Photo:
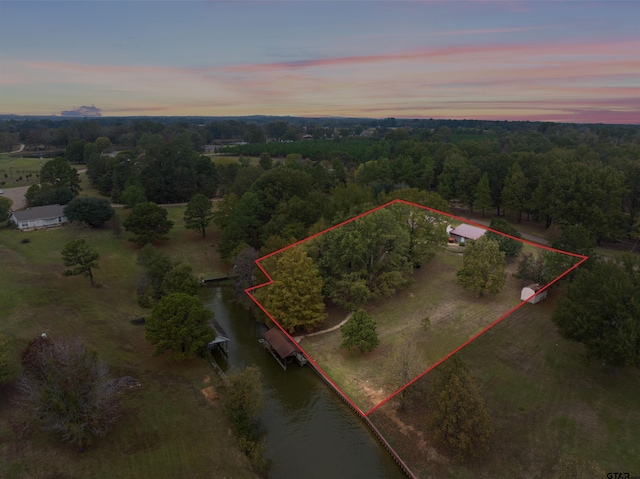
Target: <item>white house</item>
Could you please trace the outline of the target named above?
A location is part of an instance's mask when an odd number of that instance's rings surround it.
[[[53,227],[58,226],[69,221],[64,213],[64,205],[55,204],[57,205],[48,205],[37,207],[33,207],[18,211],[12,213],[10,220],[14,222],[20,230],[28,230]]]
[[[542,287],[536,283],[524,287],[521,291],[521,301],[527,301],[528,303],[535,304],[540,302],[547,297],[547,291],[546,289],[540,293],[536,294]]]
[[[463,243],[467,240],[476,240],[485,234],[486,230],[482,228],[463,223],[449,231],[449,234],[459,243]]]

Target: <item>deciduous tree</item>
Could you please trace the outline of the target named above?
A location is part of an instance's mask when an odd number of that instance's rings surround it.
[[[269,272],[273,279],[272,284],[258,291],[258,298],[262,304],[278,323],[289,332],[294,332],[296,328],[303,328],[309,330],[324,321],[326,315],[322,294],[323,281],[315,264],[302,247],[295,247],[278,254],[274,270]]]
[[[139,251],[137,262],[144,270],[142,277],[139,278],[136,289],[138,303],[143,307],[151,307],[162,295],[162,282],[167,273],[172,270],[175,265],[166,254],[158,250],[148,243]]]
[[[351,283],[360,284],[364,282],[372,297],[384,297],[390,295],[410,282],[410,274],[412,270],[409,251],[410,237],[408,229],[398,220],[393,211],[382,209],[344,225],[337,229],[327,233],[319,238],[320,250],[319,266],[326,281],[325,293],[333,299],[353,297]],[[343,301],[340,305],[349,309],[358,309],[363,303],[349,304]],[[359,285],[356,290],[361,291]]]
[[[570,340],[581,342],[586,346],[586,359],[597,359],[614,366],[640,366],[640,280],[640,263],[637,258],[627,257],[622,262],[590,260],[578,270],[567,288],[566,296],[559,301],[552,318],[562,336]]]
[[[197,194],[192,197],[187,206],[184,215],[185,228],[201,232],[204,239],[206,236],[206,227],[210,225],[213,219],[212,201],[204,195],[200,194]]]
[[[154,242],[160,239],[166,239],[165,235],[168,233],[173,226],[173,221],[167,219],[168,214],[167,210],[152,202],[138,203],[132,210],[124,223],[125,230],[130,231],[138,236],[131,240],[140,246]]]
[[[362,309],[358,309],[351,317],[340,329],[341,331],[343,340],[339,348],[350,350],[358,349],[362,353],[372,352],[378,346],[379,342],[376,326],[376,321]]]
[[[171,358],[178,361],[195,356],[204,351],[209,343],[215,338],[215,333],[211,325],[211,320],[213,316],[213,312],[204,306],[200,299],[185,293],[173,293],[162,298],[154,307],[150,316],[146,322],[146,332],[145,336],[155,347],[155,355],[162,354],[167,351],[171,351]]]
[[[39,337],[32,341],[22,355],[23,374],[18,383],[21,404],[45,430],[52,430],[60,434],[63,440],[68,441],[83,447],[94,436],[102,437],[108,432],[119,416],[118,383],[110,377],[107,365],[97,357],[95,353],[87,349],[79,338],[50,340]]]
[[[199,286],[198,280],[193,273],[192,267],[182,263],[175,266],[163,276],[161,287],[162,295],[165,296],[174,293],[180,292],[196,296]]]
[[[4,197],[0,197],[0,222],[2,222],[7,221],[9,217],[9,213],[11,209],[11,204],[10,200]]]
[[[128,184],[125,188],[121,195],[120,200],[125,206],[127,208],[133,208],[136,204],[147,202],[147,199],[144,192],[144,188],[141,186],[133,184]]]
[[[62,254],[64,265],[71,268],[64,271],[63,275],[68,276],[81,275],[89,278],[92,286],[94,285],[93,274],[92,270],[98,268],[99,266],[97,261],[100,257],[99,253],[92,249],[88,244],[85,239],[81,238],[67,243],[63,249]]]
[[[40,183],[51,185],[51,188],[67,188],[77,195],[80,190],[80,181],[78,175],[77,170],[71,167],[65,158],[55,158],[48,161],[42,166],[40,173]]]
[[[405,342],[394,345],[384,361],[383,375],[385,382],[394,392],[405,385],[419,375],[424,368],[421,364],[421,360],[413,340],[411,338]],[[416,385],[412,385],[411,387],[403,390],[398,396],[400,403],[400,409],[404,410],[408,399],[412,398],[412,393],[416,392]]]
[[[457,272],[457,278],[458,282],[464,289],[478,292],[479,296],[483,296],[485,291],[491,294],[496,294],[503,288],[506,282],[506,277],[505,266],[506,262],[504,253],[499,250],[499,246],[497,242],[483,236],[477,240],[469,243],[463,254],[463,268]]]
[[[254,275],[254,271],[257,267],[255,261],[259,256],[257,251],[252,247],[242,249],[235,259],[233,268],[229,274],[234,283],[234,296],[237,301],[245,305],[252,303],[245,292],[246,289],[256,284],[256,279]]]
[[[91,197],[74,197],[65,208],[64,212],[69,221],[74,221],[83,222],[93,227],[98,227],[103,225],[106,221],[110,219],[113,214],[113,209],[109,201],[103,198]]]
[[[95,145],[99,153],[101,154],[108,150],[112,147],[112,143],[111,140],[107,137],[98,137],[95,141]]]
[[[262,476],[266,477],[271,464],[269,459],[265,458],[265,443],[259,422],[259,413],[263,404],[263,387],[260,369],[256,366],[249,366],[239,373],[231,374],[222,394],[223,410],[231,422],[240,447],[248,457],[256,471]]]
[[[523,243],[503,235],[491,232],[487,232],[486,234],[488,238],[498,242],[500,251],[504,252],[507,259],[517,257],[523,249]],[[512,226],[505,220],[501,218],[493,218],[490,224],[490,228],[520,239],[521,236],[517,229]]]

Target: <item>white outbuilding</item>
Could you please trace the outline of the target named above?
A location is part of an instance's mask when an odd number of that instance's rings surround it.
[[[455,241],[459,243],[464,243],[468,240],[476,240],[485,234],[487,230],[482,228],[467,224],[463,223],[452,229],[447,232],[451,237],[455,238]]]
[[[535,304],[540,302],[547,297],[547,291],[546,289],[540,292],[541,286],[536,283],[525,286],[521,291],[521,301],[527,301],[528,303]]]

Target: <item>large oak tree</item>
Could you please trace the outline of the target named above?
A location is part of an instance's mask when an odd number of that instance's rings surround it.
[[[502,290],[506,282],[506,277],[505,266],[506,262],[504,253],[500,251],[498,242],[484,236],[475,241],[469,242],[463,254],[463,268],[457,272],[457,281],[464,289],[477,292],[482,297],[486,291],[491,294],[495,294]]]

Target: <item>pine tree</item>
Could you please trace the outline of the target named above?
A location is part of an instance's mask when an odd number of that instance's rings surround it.
[[[492,421],[478,387],[465,364],[457,357],[444,363],[435,370],[436,380],[432,390],[432,402],[435,406],[435,410],[428,419],[427,424],[428,432],[436,443],[445,448],[452,450],[456,458],[465,459],[472,456],[477,457],[487,452],[489,448],[489,442],[493,434]]]
[[[493,208],[493,200],[491,196],[491,192],[489,182],[489,178],[487,173],[484,173],[480,179],[477,185],[475,192],[473,206],[475,210],[482,210],[482,216],[484,217],[486,209],[490,209]]]
[[[510,169],[507,177],[505,180],[505,184],[501,194],[502,204],[504,210],[516,216],[518,222],[521,222],[522,212],[526,203],[527,189],[527,180],[525,175],[518,163],[514,163]]]
[[[80,238],[72,241],[66,244],[62,252],[63,261],[65,266],[74,268],[63,271],[63,276],[71,276],[80,275],[89,277],[91,285],[94,286],[93,274],[92,270],[98,268],[98,263],[97,261],[100,257],[99,253],[92,249],[84,239]]]
[[[200,194],[197,194],[192,197],[187,206],[184,215],[185,228],[201,232],[204,239],[206,236],[206,227],[212,223],[214,215],[212,209],[212,201],[204,195]]]

